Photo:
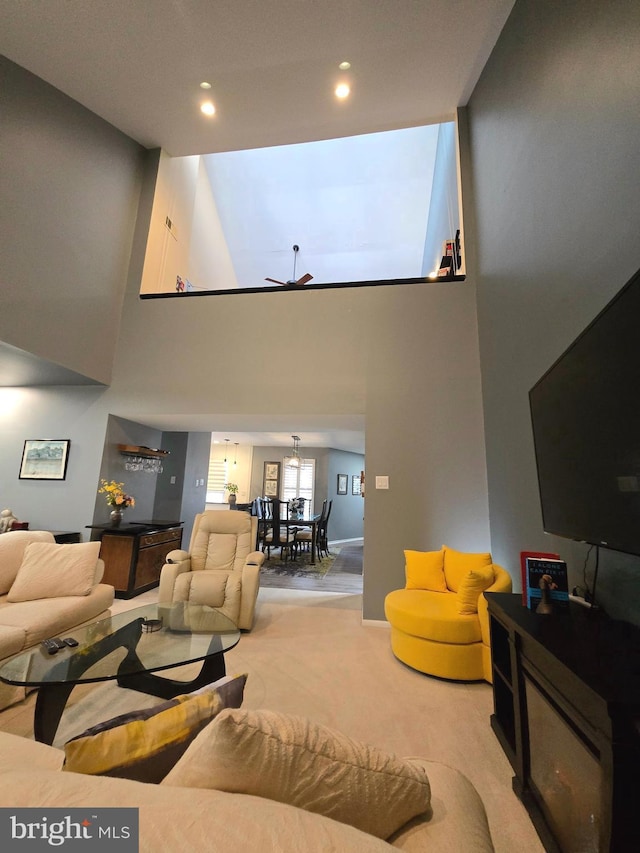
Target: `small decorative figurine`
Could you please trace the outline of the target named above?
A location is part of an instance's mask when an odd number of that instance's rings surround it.
[[[553,611],[553,605],[551,597],[551,589],[557,589],[557,585],[549,574],[544,574],[540,579],[539,585],[541,590],[541,599],[536,609],[536,613],[543,614],[551,614]]]
[[[13,514],[12,509],[5,509],[0,512],[0,533],[7,532],[11,530],[13,522],[19,521]]]

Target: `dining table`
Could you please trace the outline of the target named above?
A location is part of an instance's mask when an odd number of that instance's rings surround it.
[[[268,518],[260,519],[258,524],[265,528],[273,528],[275,533],[275,528],[286,527],[288,531],[297,528],[311,528],[311,535],[310,564],[315,566],[317,549],[316,550],[317,528],[320,519],[320,515],[316,515],[306,518],[279,518],[281,519]],[[274,537],[274,542],[273,547],[277,547],[276,542],[279,538],[279,528],[278,535]]]

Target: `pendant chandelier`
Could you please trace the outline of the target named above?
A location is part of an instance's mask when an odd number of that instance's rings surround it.
[[[294,441],[291,458],[289,458],[288,467],[299,468],[301,464],[299,452],[299,444],[300,440],[299,436],[292,435],[293,443]]]

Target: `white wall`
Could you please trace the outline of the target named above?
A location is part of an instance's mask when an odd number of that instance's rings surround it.
[[[195,289],[206,290],[235,287],[237,283],[233,266],[221,227],[219,216],[203,160],[200,156],[173,158],[161,151],[154,188],[155,192],[146,246],[140,289],[141,293],[175,292],[177,277],[193,285]],[[167,217],[172,224],[167,228]]]
[[[285,282],[293,276],[293,244],[300,245],[296,266],[296,279],[308,271],[317,283],[396,279],[420,276],[439,125],[433,125],[310,143],[209,155],[204,157],[240,287],[272,286],[263,280],[268,276]]]

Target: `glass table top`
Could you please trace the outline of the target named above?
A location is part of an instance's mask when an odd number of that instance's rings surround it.
[[[52,655],[40,644],[9,658],[0,665],[0,680],[12,684],[30,686],[104,681],[124,675],[152,672],[198,661],[233,648],[239,640],[240,632],[235,623],[218,611],[208,606],[178,602],[170,604],[151,604],[126,611],[63,634],[61,638],[72,637],[79,643],[76,647],[66,647]]]

